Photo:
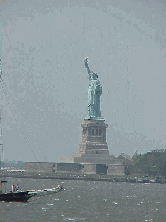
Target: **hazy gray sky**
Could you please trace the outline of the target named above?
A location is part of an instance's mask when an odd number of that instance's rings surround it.
[[[49,161],[59,161],[61,156],[68,157],[78,152],[81,135],[81,124],[87,115],[87,92],[89,80],[83,61],[86,55],[90,58],[89,67],[99,74],[99,79],[103,87],[103,93],[101,99],[101,107],[102,115],[108,124],[107,138],[110,154],[118,155],[123,152],[132,155],[137,149],[140,154],[156,148],[166,148],[166,45],[166,2],[159,0],[115,0],[111,1],[103,0],[93,1],[42,0],[8,1],[0,6],[0,10],[2,22],[2,53],[3,77],[18,107],[31,129],[31,134],[27,129],[17,110],[13,107],[13,112],[16,116],[14,120],[6,100],[3,96],[3,132],[5,157],[9,159],[31,161],[35,160],[30,150],[19,131],[17,125],[20,127],[40,162],[44,159],[38,148],[41,148]],[[38,145],[34,142],[34,134]]]

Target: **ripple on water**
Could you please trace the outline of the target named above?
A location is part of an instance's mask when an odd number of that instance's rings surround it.
[[[42,210],[45,211],[49,208],[42,207]]]
[[[86,218],[80,217],[67,217],[62,220],[71,221],[85,221]]]
[[[112,201],[113,204],[118,205],[118,203],[114,201],[113,203]]]

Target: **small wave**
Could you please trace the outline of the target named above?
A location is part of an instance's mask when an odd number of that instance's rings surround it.
[[[116,205],[119,203],[115,202],[111,202]]]
[[[45,211],[49,208],[44,208],[44,207],[41,209]]]
[[[84,221],[85,219],[86,218],[74,217],[67,217],[69,218],[65,218],[64,220],[73,221]]]

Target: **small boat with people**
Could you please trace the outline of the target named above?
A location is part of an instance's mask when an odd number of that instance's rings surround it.
[[[0,201],[11,202],[27,202],[31,197],[38,196],[42,196],[50,194],[57,193],[65,189],[60,185],[57,186],[53,188],[49,188],[33,190],[28,190],[24,191],[21,189],[19,189],[18,183],[17,186],[13,185],[12,186],[12,190],[9,192],[3,192],[3,188],[5,188],[5,183],[8,181],[5,181],[1,180],[0,187],[1,188],[0,193]]]
[[[30,199],[33,195],[34,197],[35,193],[31,194],[33,193],[29,193],[29,191],[23,191],[19,190],[21,191],[11,192],[13,191],[8,192],[0,193],[0,201],[11,202],[27,202],[29,198]]]
[[[1,180],[0,183],[0,201],[15,202],[27,202],[27,200],[31,198],[33,196],[35,196],[35,193],[29,193],[29,191],[22,191],[21,189],[17,189],[15,185],[12,185],[12,191],[8,192],[6,191],[5,186],[5,184],[8,182],[5,180]]]

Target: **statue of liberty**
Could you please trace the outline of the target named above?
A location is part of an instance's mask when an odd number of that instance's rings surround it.
[[[89,82],[88,93],[88,119],[104,119],[101,117],[100,104],[100,97],[102,93],[102,87],[98,78],[98,75],[92,71],[90,69],[88,65],[88,57],[86,57],[84,61],[85,62],[85,66],[88,72],[90,83]]]

